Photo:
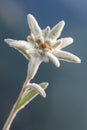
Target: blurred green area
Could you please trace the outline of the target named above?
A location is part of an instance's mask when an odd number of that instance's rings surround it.
[[[38,0],[25,0],[27,1],[19,0],[0,0],[0,129],[1,129],[5,121],[8,116],[11,109],[20,91],[26,75],[27,69],[27,65],[28,61],[18,52],[12,48],[8,47],[4,42],[5,37],[6,38],[21,39],[26,40],[27,35],[30,33],[27,22],[27,14],[29,13],[33,14],[36,18],[41,27],[44,28],[48,25],[52,27],[58,22],[63,19],[66,23],[65,27],[61,36],[62,37],[70,36],[74,38],[74,44],[64,49],[69,51],[78,56],[82,59],[82,64],[73,64],[69,63],[61,62],[61,67],[57,68],[51,63],[47,64],[43,63],[40,67],[38,72],[36,76],[32,82],[40,83],[47,80],[50,84],[46,91],[47,93],[47,98],[45,99],[39,96],[33,101],[23,110],[19,113],[11,127],[12,130],[87,130],[87,42],[87,4],[86,0],[81,1],[77,0],[42,0],[44,1]]]

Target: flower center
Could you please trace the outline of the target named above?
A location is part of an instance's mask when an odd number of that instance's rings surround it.
[[[44,41],[43,37],[39,37],[36,41],[41,49],[45,49],[52,50],[52,49],[47,41],[44,42]]]
[[[41,46],[43,49],[47,49],[52,50],[52,49],[47,42],[43,43]]]

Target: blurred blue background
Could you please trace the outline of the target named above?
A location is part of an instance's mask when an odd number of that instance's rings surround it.
[[[29,13],[33,14],[36,18],[41,27],[44,28],[48,25],[53,26],[58,22],[65,19],[66,24],[64,28],[63,32],[61,36],[62,37],[70,36],[74,38],[74,44],[64,49],[69,51],[78,56],[82,59],[82,64],[74,64],[63,62],[61,62],[61,67],[57,68],[51,63],[47,64],[43,63],[40,67],[38,72],[36,76],[33,81],[34,82],[39,83],[47,80],[50,84],[46,91],[47,95],[46,100],[39,96],[35,99],[24,109],[18,114],[11,127],[11,130],[87,130],[87,0],[29,0],[0,0],[0,129],[1,129],[8,116],[13,104],[16,100],[21,89],[21,87],[24,81],[26,76],[27,66],[28,61],[18,52],[4,43],[4,39],[6,38],[21,39],[26,40],[27,35],[30,33],[27,22],[27,14]]]

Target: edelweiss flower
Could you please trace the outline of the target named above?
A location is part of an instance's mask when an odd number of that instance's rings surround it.
[[[50,27],[48,26],[43,30],[41,29],[36,20],[30,13],[27,17],[29,26],[31,33],[27,38],[27,41],[20,40],[6,39],[5,38],[5,42],[11,46],[12,47],[20,51],[30,62],[29,61],[28,74],[30,79],[33,79],[37,71],[40,64],[44,61],[44,62],[48,62],[49,60],[53,62],[57,68],[58,66],[59,68],[60,64],[59,60],[62,60],[70,62],[79,63],[82,61],[76,56],[68,52],[60,50],[67,46],[73,43],[73,39],[70,37],[69,37],[58,39],[60,36],[62,31],[65,24],[65,23],[66,22],[62,21],[57,24],[50,30]]]

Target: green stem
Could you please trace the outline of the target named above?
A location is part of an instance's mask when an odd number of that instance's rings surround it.
[[[12,123],[14,119],[19,111],[18,109],[17,109],[22,97],[26,90],[26,88],[27,84],[31,81],[28,79],[28,76],[25,81],[22,89],[18,97],[18,98],[11,111],[8,118],[7,119],[5,124],[2,130],[9,130]]]

